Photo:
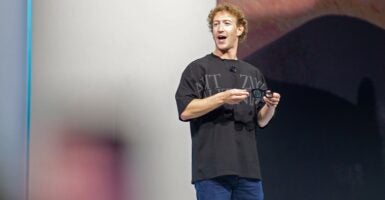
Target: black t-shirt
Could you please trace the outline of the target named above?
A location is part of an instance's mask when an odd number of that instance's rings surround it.
[[[233,105],[225,104],[210,112],[200,117],[190,120],[190,126],[192,141],[192,182],[199,180],[212,178],[224,175],[236,175],[241,177],[250,178],[261,179],[257,149],[256,137],[257,113],[263,105],[262,101],[251,96],[239,104]],[[183,73],[176,94],[176,99],[179,115],[183,112],[187,105],[194,99],[201,99],[229,89],[252,89],[256,88],[265,89],[267,88],[264,77],[256,67],[250,64],[240,60],[234,60],[222,59],[213,54],[209,54],[204,57],[190,63]]]

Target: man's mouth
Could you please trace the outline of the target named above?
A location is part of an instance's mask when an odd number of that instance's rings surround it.
[[[224,36],[220,35],[221,36],[217,36],[217,39],[222,42],[228,37]]]

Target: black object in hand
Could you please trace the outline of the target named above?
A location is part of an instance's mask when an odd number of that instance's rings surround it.
[[[253,89],[252,88],[251,93],[254,98],[263,98],[265,96],[269,98],[272,96],[272,92],[269,90],[257,89]]]

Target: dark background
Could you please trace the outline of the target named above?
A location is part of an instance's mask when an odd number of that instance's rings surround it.
[[[270,125],[258,134],[259,151],[264,182],[266,200],[343,200],[385,200],[385,158],[384,154],[385,122],[380,120],[380,109],[385,107],[385,31],[369,23],[356,18],[341,16],[322,16],[306,23],[248,56],[246,60],[259,68],[267,78],[270,89],[279,92],[282,96],[276,115]]]

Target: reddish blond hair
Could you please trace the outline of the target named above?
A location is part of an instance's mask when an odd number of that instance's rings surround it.
[[[232,15],[236,18],[236,23],[237,27],[242,26],[244,27],[244,31],[243,32],[239,37],[239,41],[241,42],[245,40],[248,30],[248,23],[242,10],[239,8],[231,4],[225,3],[217,5],[214,9],[213,8],[210,12],[207,19],[209,28],[212,33],[213,29],[213,22],[215,15],[219,12],[227,12]]]

